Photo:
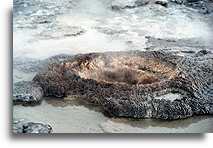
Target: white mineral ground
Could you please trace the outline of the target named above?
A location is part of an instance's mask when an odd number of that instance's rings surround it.
[[[20,59],[44,59],[57,54],[71,54],[95,52],[131,50],[143,50],[150,45],[147,41],[146,36],[163,39],[186,40],[196,40],[196,46],[201,47],[210,48],[213,37],[212,25],[213,15],[203,15],[192,9],[177,5],[171,5],[167,8],[157,5],[149,5],[133,9],[122,10],[122,12],[113,11],[109,8],[112,0],[63,0],[65,1],[56,0],[53,2],[49,0],[44,1],[40,0],[31,1],[27,0],[15,0],[13,45],[14,57],[15,60]],[[213,132],[213,119],[209,116],[202,116],[193,117],[188,119],[168,122],[169,121],[160,121],[148,119],[139,120],[119,119],[105,117],[102,113],[88,105],[83,105],[74,101],[59,101],[53,99],[44,101],[41,105],[33,107],[25,107],[18,105],[14,106],[13,114],[14,118],[24,118],[30,121],[49,123],[53,128],[53,132],[151,132]],[[23,72],[15,66],[13,76],[14,82],[33,79],[35,72]],[[156,99],[175,99],[179,97],[178,94],[169,94]],[[178,47],[185,46],[191,46],[180,42]],[[174,48],[178,45],[169,45]]]

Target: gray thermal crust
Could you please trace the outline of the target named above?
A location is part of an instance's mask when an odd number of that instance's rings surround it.
[[[66,56],[62,55],[53,57],[47,60],[49,64],[37,74],[31,82],[19,82],[14,85],[14,103],[20,103],[26,105],[39,104],[44,96],[62,98],[68,95],[74,96],[93,104],[100,105],[105,113],[110,116],[121,117],[144,118],[151,118],[167,120],[171,120],[185,118],[195,115],[200,115],[213,114],[213,55],[204,51],[198,53],[191,56],[184,57],[161,51],[132,51],[130,52],[113,52],[99,53],[83,54],[72,56]],[[170,81],[160,82],[156,85],[132,85],[130,86],[100,82],[92,79],[85,79],[70,70],[66,70],[60,67],[63,63],[96,58],[96,57],[117,56],[127,55],[132,56],[140,56],[144,58],[156,60],[156,59],[166,65],[173,66],[178,72],[178,77]],[[173,92],[181,94],[180,98],[172,100],[160,99],[154,97],[164,94],[174,93]]]
[[[45,134],[52,133],[52,127],[50,125],[41,123],[27,122],[23,120],[14,120],[13,123],[13,133],[16,134],[20,134],[24,133],[29,134]]]
[[[184,5],[184,6],[192,8],[203,14],[208,14],[213,12],[212,3],[213,5],[212,0],[125,0],[127,1],[119,0],[113,0],[111,6],[112,10],[119,10],[128,9],[132,9],[140,7],[151,4],[160,5],[167,8],[170,5],[175,4],[180,5]]]

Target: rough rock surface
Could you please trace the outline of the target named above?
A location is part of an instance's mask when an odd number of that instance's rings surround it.
[[[201,51],[204,49],[208,49],[210,50],[206,51],[210,53],[211,49],[212,51],[213,49],[210,45],[205,45],[204,41],[199,38],[181,39],[167,38],[156,38],[148,36],[146,36],[147,41],[146,44],[147,47],[145,48],[148,50],[158,50],[162,49],[166,50],[166,49],[170,51],[176,52],[177,54],[188,55],[190,56],[191,55],[194,53]]]
[[[144,52],[136,51],[130,52],[115,52],[97,53],[85,54],[67,57],[62,60],[58,60],[49,64],[48,68],[40,72],[36,75],[31,83],[41,88],[44,96],[52,96],[62,98],[65,96],[70,95],[101,106],[106,114],[110,116],[141,118],[155,118],[169,120],[185,118],[195,115],[208,114],[213,114],[213,54],[203,51],[188,57],[177,56],[172,53],[161,51],[148,51]],[[174,99],[174,95],[179,96]]]
[[[212,12],[213,12],[213,1],[211,0],[170,0],[170,1],[175,3],[178,4],[182,4],[189,7],[196,9],[200,12],[204,14],[208,14]]]
[[[154,0],[154,3],[157,4],[162,5],[160,6],[168,7],[168,0]]]
[[[131,9],[147,5],[148,4],[155,4],[160,5],[166,7],[168,6],[168,0],[124,0],[126,1],[122,0],[113,0],[111,4],[111,8],[114,10],[129,9]]]
[[[209,14],[209,13],[213,12],[213,1],[211,0],[124,0],[126,1],[120,0],[113,0],[111,4],[111,8],[114,10],[131,9],[141,7],[141,6],[145,6],[149,4],[155,4],[160,5],[164,7],[168,7],[170,3],[171,4],[175,4],[182,5],[193,8],[197,10],[201,13],[205,14]]]
[[[35,84],[31,82],[25,81],[21,81],[16,83],[15,83],[13,87],[14,88],[13,91],[13,100],[14,104],[33,105],[40,104],[42,99],[43,93],[42,88],[38,85]]]
[[[39,133],[44,134],[51,133],[52,131],[52,127],[50,125],[41,123],[27,122],[26,122],[23,120],[14,120],[13,123],[13,133],[17,134],[26,133]]]
[[[127,1],[119,0],[113,0],[111,6],[111,7],[113,10],[128,9],[134,8],[138,7],[143,6],[149,3],[150,0],[125,0]]]

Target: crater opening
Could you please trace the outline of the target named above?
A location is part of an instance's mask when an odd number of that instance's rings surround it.
[[[150,56],[146,57],[146,55],[124,54],[119,55],[117,54],[111,55],[113,54],[105,54],[101,55],[85,56],[80,57],[72,63],[66,63],[65,67],[73,71],[82,78],[87,79],[91,79],[95,80],[99,82],[112,83],[132,85],[143,85],[157,83],[161,81],[171,79],[175,77],[176,73],[175,67],[172,65],[167,64],[169,63],[164,63],[158,59]]]

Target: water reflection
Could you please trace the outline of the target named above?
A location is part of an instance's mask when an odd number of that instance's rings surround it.
[[[85,101],[77,97],[72,96],[74,97],[72,97],[70,96],[63,99],[53,98],[44,98],[46,103],[47,103],[55,107],[61,107],[76,106],[81,106],[89,109],[90,110],[96,111],[99,112],[103,112],[102,108],[98,105],[96,105],[92,104],[87,101]]]
[[[175,128],[186,128],[190,126],[191,124],[195,124],[199,123],[199,122],[207,119],[208,120],[212,120],[213,122],[213,117],[211,116],[195,116],[197,117],[193,117],[186,119],[177,120],[171,121],[167,121],[151,119],[142,119],[138,120],[130,119],[122,119],[116,118],[111,120],[114,122],[119,123],[124,123],[130,125],[134,127],[145,128],[154,127],[158,127]],[[212,128],[213,130],[213,125]]]
[[[195,116],[191,118],[170,121],[154,119],[142,119],[124,118],[109,118],[112,122],[125,124],[129,125],[133,127],[143,128],[156,127],[177,128],[186,128],[193,124],[199,123],[201,121],[207,120],[211,120],[213,124],[213,117],[213,116],[209,115],[204,115],[206,116]],[[62,100],[60,100],[52,98],[46,98],[46,102],[49,104],[53,105],[54,107],[58,107],[77,106],[83,106],[91,110],[93,110],[99,112],[103,112],[103,109],[102,111],[101,107],[90,104],[83,100],[74,98],[73,97],[69,97]],[[212,131],[213,129],[213,125],[212,126]]]
[[[41,105],[32,107],[26,107],[18,105],[14,106],[14,118],[23,118],[32,121],[49,123],[53,126],[54,132],[59,133],[106,133],[117,133],[115,132],[124,133],[146,133],[155,132],[153,133],[163,132],[167,133],[188,132],[192,133],[213,132],[213,116],[197,116],[182,120],[168,121],[149,119],[142,119],[118,118],[111,118],[104,116],[100,107],[88,104],[82,100],[77,99],[69,97],[62,100],[51,98],[45,98]]]

